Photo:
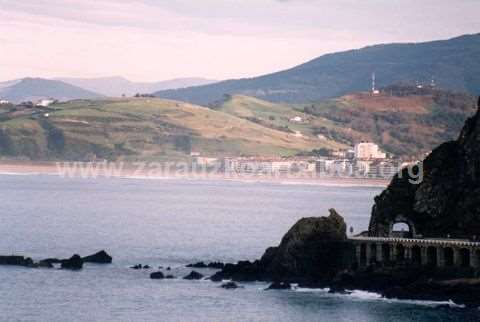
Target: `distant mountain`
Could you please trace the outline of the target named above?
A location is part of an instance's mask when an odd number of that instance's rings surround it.
[[[443,88],[470,92],[480,94],[480,34],[460,36],[453,39],[421,43],[387,44],[371,46],[360,49],[325,55],[311,61],[288,70],[253,78],[224,81],[210,85],[184,89],[161,91],[155,93],[158,97],[180,100],[205,105],[221,100],[225,94],[240,94],[252,96],[274,102],[301,103],[311,102],[343,95],[352,92],[368,90],[371,86],[371,75],[375,71],[378,86],[385,86],[402,81],[429,83],[433,77],[438,85]]]
[[[47,98],[53,98],[61,101],[65,101],[75,99],[91,99],[103,97],[102,95],[57,80],[53,80],[38,78],[26,78],[18,80],[0,83],[0,98],[5,99],[14,103],[18,103],[26,101],[35,101]]]
[[[181,78],[149,83],[147,82],[134,82],[119,76],[114,77],[92,78],[60,78],[59,80],[70,84],[76,86],[111,97],[119,97],[123,95],[132,96],[138,93],[151,93],[162,90],[183,88],[211,84],[217,81],[201,78]]]

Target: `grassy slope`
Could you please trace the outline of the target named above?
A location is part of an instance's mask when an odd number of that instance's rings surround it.
[[[227,113],[189,104],[152,98],[103,100],[91,101],[73,101],[54,105],[47,118],[39,116],[4,114],[0,126],[7,138],[0,139],[0,154],[26,156],[33,159],[71,159],[76,160],[89,159],[94,156],[110,159],[150,160],[183,159],[187,157],[190,151],[199,151],[208,155],[288,155],[321,147],[336,148],[339,144],[308,138],[297,138],[291,133],[267,127]]]
[[[441,143],[456,138],[466,118],[474,113],[475,102],[472,96],[465,94],[447,91],[426,89],[419,91],[412,87],[392,87],[392,91],[378,96],[372,96],[367,93],[356,93],[313,104],[291,106],[291,105],[271,103],[255,98],[238,95],[230,96],[216,108],[227,113],[259,123],[266,127],[277,128],[284,131],[299,131],[312,138],[318,136],[326,138],[325,142],[338,142],[351,146],[360,141],[372,141],[378,143],[386,151],[406,158],[410,157],[419,158]],[[306,121],[299,124],[288,121],[295,116],[299,116]]]
[[[230,97],[217,107],[218,110],[261,124],[264,126],[286,132],[293,133],[297,131],[312,139],[317,139],[315,133],[315,127],[320,126],[327,126],[332,127],[336,125],[326,118],[314,116],[303,112],[301,107],[297,108],[291,105],[274,103],[269,102],[252,97],[240,95],[236,95]],[[342,147],[338,142],[331,140],[319,140],[324,142],[332,148],[338,148]],[[298,123],[289,121],[293,118],[298,116],[302,118],[302,122]]]
[[[386,94],[375,96],[360,93],[348,95],[335,99],[313,104],[303,105],[303,110],[316,116],[326,118],[334,124],[324,126],[318,125],[316,131],[338,141],[345,142],[374,141],[387,151],[403,157],[420,157],[442,143],[457,137],[467,117],[471,116],[475,111],[475,102],[472,96],[464,94],[436,90],[430,93],[420,95],[412,94],[399,97]]]
[[[198,151],[205,155],[268,155],[272,156],[289,155],[320,148],[335,149],[345,148],[363,140],[376,142],[387,151],[403,157],[419,157],[442,142],[456,138],[466,118],[473,113],[474,99],[468,95],[436,90],[424,93],[405,93],[405,88],[400,88],[400,94],[375,96],[359,93],[313,104],[295,106],[272,103],[246,96],[231,96],[212,109],[179,102],[149,98],[85,101],[73,101],[55,105],[48,118],[30,115],[33,110],[29,109],[12,113],[5,107],[0,107],[0,155],[15,156],[26,156],[32,159],[65,159],[76,160],[91,159],[93,155],[101,158],[139,160],[165,160],[186,159],[191,151]],[[295,124],[289,120],[299,115],[305,122]],[[297,131],[303,134],[302,139],[294,136]]]

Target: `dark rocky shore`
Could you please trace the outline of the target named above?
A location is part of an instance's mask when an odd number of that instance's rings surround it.
[[[209,278],[216,283],[227,279],[237,282],[263,281],[273,283],[266,289],[289,289],[291,284],[295,283],[302,287],[321,288],[330,288],[331,292],[344,293],[348,290],[359,289],[379,293],[388,298],[442,301],[451,301],[473,307],[480,306],[480,279],[459,277],[466,276],[471,277],[471,272],[447,271],[437,271],[430,267],[382,267],[373,265],[360,269],[356,267],[353,245],[346,237],[346,227],[342,217],[332,209],[328,217],[310,218],[304,218],[297,222],[283,238],[279,246],[267,249],[261,259],[252,262],[248,261],[241,261],[235,264],[226,264],[223,269]]]
[[[300,219],[284,236],[279,246],[268,248],[260,259],[252,262],[242,261],[235,264],[226,264],[223,269],[211,277],[212,282],[227,279],[235,281],[263,281],[274,282],[273,286],[295,283],[307,287],[328,287],[334,292],[343,292],[348,289],[358,289],[376,292],[390,298],[451,301],[469,306],[480,306],[480,284],[479,273],[471,269],[426,267],[421,267],[410,265],[380,265],[376,263],[360,268],[355,258],[354,245],[346,236],[346,225],[342,217],[332,208],[328,217]],[[375,199],[368,235],[373,236],[388,236],[391,223],[400,217],[407,223],[414,223],[417,237],[440,238],[460,238],[477,240],[480,235],[480,111],[476,115],[468,119],[458,139],[441,145],[433,151],[423,162],[422,179],[420,183],[416,182],[419,173],[410,173],[405,169],[395,176],[386,190]]]

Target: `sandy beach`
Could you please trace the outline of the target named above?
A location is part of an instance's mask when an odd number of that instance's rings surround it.
[[[251,182],[262,182],[284,184],[328,185],[337,186],[361,186],[384,187],[388,186],[389,180],[385,179],[366,178],[338,177],[319,175],[306,175],[290,174],[276,175],[233,173],[226,173],[219,171],[192,171],[168,170],[156,163],[154,167],[147,163],[106,164],[102,163],[62,162],[47,161],[43,162],[19,161],[0,161],[0,175],[53,175],[68,178],[87,178],[91,179],[112,177],[117,178],[148,179],[152,180],[179,179],[204,180],[221,180]]]

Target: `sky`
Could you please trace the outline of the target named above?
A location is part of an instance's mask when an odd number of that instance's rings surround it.
[[[480,32],[480,0],[216,0],[0,0],[0,81],[28,77],[99,77],[119,75],[135,81],[156,81],[181,77],[203,77],[217,80],[255,76],[292,67],[327,53],[351,49],[379,43],[404,42],[415,42],[449,38],[464,34]]]

